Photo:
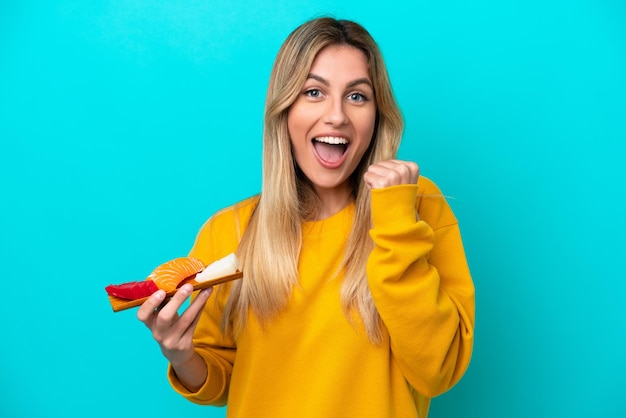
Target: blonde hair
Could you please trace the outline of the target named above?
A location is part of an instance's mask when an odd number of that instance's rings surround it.
[[[347,243],[343,264],[345,275],[341,290],[341,302],[347,317],[351,320],[354,312],[360,316],[369,339],[376,344],[382,337],[382,324],[368,287],[365,268],[368,256],[373,246],[369,233],[371,227],[370,194],[362,179],[369,165],[379,161],[395,158],[403,130],[403,120],[395,100],[381,52],[370,34],[361,26],[354,22],[329,18],[319,18],[302,24],[289,35],[279,50],[271,73],[266,100],[264,124],[262,192],[257,206],[242,237],[237,253],[246,277],[230,287],[230,296],[225,307],[223,324],[224,331],[236,335],[244,329],[250,308],[261,324],[273,318],[287,303],[293,288],[298,285],[298,260],[301,248],[301,223],[314,214],[319,203],[310,182],[297,167],[292,155],[287,119],[288,110],[300,93],[315,58],[320,51],[330,45],[349,45],[357,48],[364,53],[368,61],[377,109],[375,132],[370,146],[350,179],[355,203],[355,217]]]

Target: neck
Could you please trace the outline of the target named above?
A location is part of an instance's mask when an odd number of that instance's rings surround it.
[[[337,213],[346,207],[353,199],[350,189],[346,187],[340,187],[342,188],[324,189],[315,189],[320,202],[320,206],[318,210],[313,216],[313,220],[323,220]]]

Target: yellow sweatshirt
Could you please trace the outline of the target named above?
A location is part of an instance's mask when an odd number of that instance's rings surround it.
[[[262,330],[253,318],[236,342],[220,333],[221,308],[227,295],[221,291],[208,301],[195,333],[196,350],[203,357],[209,368],[208,380],[198,392],[190,393],[177,379],[173,369],[169,369],[170,382],[176,391],[191,401],[202,404],[227,405],[227,417],[280,418],[331,418],[362,417],[393,418],[426,417],[431,398],[449,389],[460,379],[469,364],[473,341],[474,313],[474,288],[468,268],[456,219],[438,188],[428,179],[421,177],[416,185],[402,185],[372,191],[373,229],[369,232],[375,244],[367,265],[368,281],[375,304],[385,325],[385,336],[382,345],[372,345],[358,321],[352,324],[343,313],[339,298],[340,280],[330,280],[341,261],[354,213],[353,204],[326,220],[303,223],[303,246],[299,262],[300,286],[294,290],[286,309]],[[203,226],[190,253],[208,263],[235,251],[238,241],[258,199],[251,198],[216,214]],[[420,215],[416,222],[415,207]]]

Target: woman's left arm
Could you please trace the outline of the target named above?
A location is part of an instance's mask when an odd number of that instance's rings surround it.
[[[394,357],[409,383],[419,392],[432,398],[451,388],[463,375],[469,364],[473,344],[475,308],[474,287],[468,267],[457,221],[440,191],[430,180],[422,178],[418,184],[395,184],[372,188],[372,217],[373,225],[370,235],[374,242],[374,248],[368,260],[367,269],[368,281],[375,305],[389,334],[391,347]]]

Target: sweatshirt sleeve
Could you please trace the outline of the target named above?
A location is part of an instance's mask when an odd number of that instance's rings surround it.
[[[203,386],[196,392],[190,392],[181,384],[170,364],[168,368],[169,382],[175,391],[193,403],[221,406],[226,404],[231,375],[236,351],[236,345],[233,339],[223,334],[221,330],[221,324],[223,308],[228,297],[228,290],[232,284],[228,283],[216,287],[211,297],[207,302],[202,313],[194,334],[195,351],[201,356],[208,368],[208,377]],[[230,210],[225,210],[216,214],[203,225],[188,256],[201,259],[206,265],[235,251],[240,237],[241,232],[237,214],[237,208]]]
[[[409,383],[420,393],[429,397],[437,396],[450,388],[461,378],[469,364],[472,349],[475,310],[474,289],[463,247],[457,221],[439,189],[427,179],[421,177],[417,185],[404,185],[372,190],[372,227],[370,234],[375,244],[367,265],[368,282],[376,306],[389,335],[392,354]]]

